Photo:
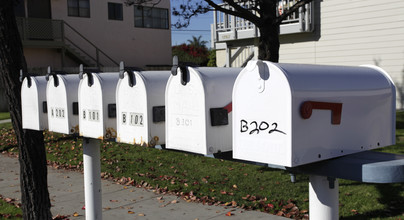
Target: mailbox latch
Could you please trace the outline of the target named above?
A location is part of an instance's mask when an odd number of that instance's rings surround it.
[[[116,104],[108,104],[108,118],[116,118]]]
[[[153,109],[153,122],[155,123],[160,122],[164,122],[165,120],[165,106],[154,106]]]
[[[228,125],[228,115],[232,110],[232,103],[231,103],[226,106],[222,108],[211,108],[210,110],[211,122],[211,126],[217,126],[224,125]]]

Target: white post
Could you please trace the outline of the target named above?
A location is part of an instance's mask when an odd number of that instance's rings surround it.
[[[84,172],[85,206],[85,214],[87,220],[102,220],[102,211],[101,188],[101,178],[100,155],[100,140],[88,138],[83,138],[83,154]]]
[[[309,180],[309,214],[311,220],[339,220],[339,185],[337,179],[332,179],[322,176],[310,175]]]

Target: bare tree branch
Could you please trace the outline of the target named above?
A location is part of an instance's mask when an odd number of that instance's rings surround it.
[[[295,4],[290,8],[289,9],[284,11],[285,12],[280,15],[279,15],[275,22],[275,24],[276,24],[280,25],[283,20],[284,20],[293,13],[297,11],[300,7],[302,7],[306,4],[311,2],[315,0],[301,0]]]
[[[256,25],[259,23],[259,17],[255,15],[251,12],[249,10],[245,9],[240,6],[237,6],[238,9],[241,9],[235,11],[228,9],[222,7],[215,3],[211,0],[205,0],[209,5],[215,9],[224,13],[239,17],[243,18],[250,21]],[[234,4],[234,1],[230,1],[226,0],[224,1],[228,3],[233,2]],[[230,5],[234,8],[231,3]]]

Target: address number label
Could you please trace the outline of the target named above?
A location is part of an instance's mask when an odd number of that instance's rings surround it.
[[[129,125],[134,126],[139,126],[143,127],[144,125],[144,117],[143,113],[130,113],[129,117],[128,121],[129,119]]]
[[[82,115],[82,119],[85,120],[97,122],[101,121],[100,120],[100,112],[97,110],[87,110],[83,109]]]
[[[65,109],[63,108],[51,108],[51,117],[61,118],[65,118]]]

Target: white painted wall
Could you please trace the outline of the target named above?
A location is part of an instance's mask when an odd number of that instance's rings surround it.
[[[108,20],[108,2],[122,3],[124,2],[119,0],[90,0],[90,18],[80,17],[74,17],[68,16],[67,9],[67,0],[51,0],[52,14],[52,19],[59,19],[65,21],[76,29],[87,38],[116,61],[124,61],[126,66],[134,66],[143,67],[146,65],[160,65],[172,63],[171,52],[171,33],[170,24],[168,29],[134,28],[134,6],[126,6],[123,4],[123,21],[117,20]],[[170,9],[170,1],[160,1],[162,2],[154,7]]]

